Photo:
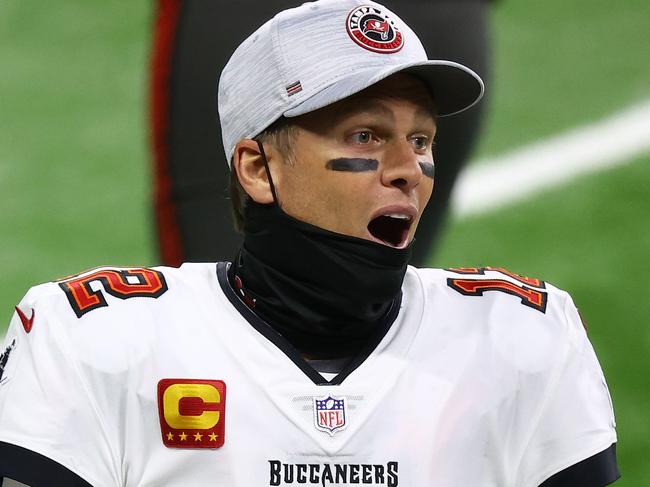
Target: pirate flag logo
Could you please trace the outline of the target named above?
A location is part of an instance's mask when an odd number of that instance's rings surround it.
[[[360,46],[373,52],[380,53],[394,53],[399,51],[404,45],[404,37],[395,24],[381,9],[369,6],[360,6],[351,11],[347,20],[347,31],[351,38]]]

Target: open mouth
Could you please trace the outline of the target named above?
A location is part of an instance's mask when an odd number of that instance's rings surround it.
[[[406,246],[408,242],[409,231],[413,221],[413,216],[402,213],[391,213],[378,216],[370,221],[367,228],[371,235],[385,244],[398,248],[402,248]]]

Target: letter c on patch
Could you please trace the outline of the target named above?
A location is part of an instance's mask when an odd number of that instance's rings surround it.
[[[163,395],[163,401],[164,419],[172,429],[211,429],[220,422],[220,411],[215,411],[221,401],[221,395],[218,389],[213,385],[204,383],[175,383],[166,388]],[[181,403],[184,399],[191,401],[191,406],[186,407],[189,411],[181,411]]]

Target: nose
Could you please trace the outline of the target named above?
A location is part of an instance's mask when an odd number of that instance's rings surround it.
[[[396,187],[406,192],[416,187],[420,182],[423,176],[422,170],[418,162],[418,157],[411,144],[408,140],[403,140],[399,141],[393,141],[385,154],[385,159],[382,164],[383,168],[381,177],[383,185]]]

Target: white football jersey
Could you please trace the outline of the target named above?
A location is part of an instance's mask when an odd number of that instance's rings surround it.
[[[375,345],[328,382],[306,363],[290,345],[249,310],[227,283],[227,264],[185,264],[181,268],[125,269],[99,268],[63,281],[33,287],[17,307],[2,349],[10,349],[0,384],[0,441],[17,445],[53,459],[95,486],[222,486],[226,487],[299,486],[535,487],[554,474],[616,443],[613,412],[604,377],[570,295],[548,284],[491,268],[444,270],[408,268],[396,320],[378,335]]]

